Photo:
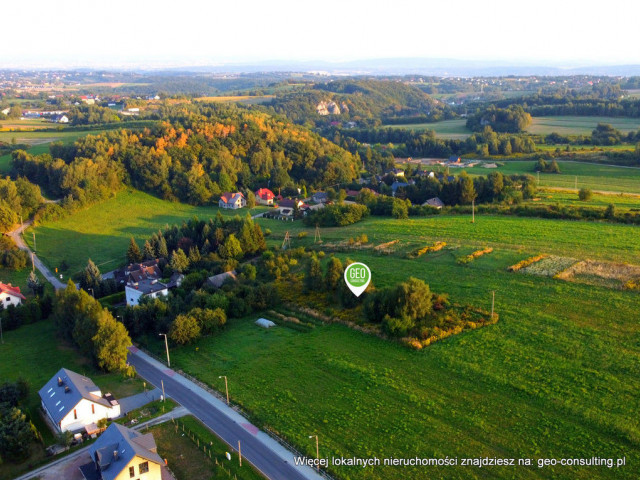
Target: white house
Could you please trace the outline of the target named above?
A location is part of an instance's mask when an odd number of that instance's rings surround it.
[[[130,282],[125,286],[126,302],[127,306],[135,306],[139,305],[140,299],[144,296],[148,296],[152,298],[157,298],[160,296],[168,296],[168,286],[157,279],[143,279],[136,282]]]
[[[56,116],[52,117],[52,122],[57,123],[69,123],[69,119],[66,115],[62,114],[58,115],[54,115]]]
[[[89,425],[105,418],[118,418],[121,412],[119,404],[110,393],[103,394],[98,386],[93,383],[89,378],[66,369],[62,367],[47,383],[39,392],[42,408],[55,427],[60,432],[70,431],[75,432],[80,431]]]
[[[22,301],[27,299],[24,296],[20,291],[20,287],[15,287],[10,284],[5,284],[0,282],[0,308],[5,308],[11,305],[17,306],[21,305]]]
[[[5,114],[3,115],[8,115],[10,111],[10,107],[9,107],[7,108],[6,108],[0,111],[0,113]]]
[[[238,209],[246,206],[246,200],[244,196],[241,192],[237,192],[233,193],[229,192],[225,192],[221,197],[219,201],[219,207],[229,209]]]
[[[143,434],[113,422],[104,432],[95,443],[89,447],[89,462],[78,467],[86,480],[123,480],[127,479],[148,480],[162,480],[162,466],[164,462],[157,452],[157,447],[152,433]]]

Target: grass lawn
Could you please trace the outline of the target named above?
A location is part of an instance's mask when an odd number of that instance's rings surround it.
[[[53,323],[47,320],[38,323],[22,326],[15,330],[4,332],[4,344],[0,345],[0,381],[14,381],[20,378],[26,379],[29,385],[29,394],[26,404],[26,408],[34,424],[43,437],[46,445],[53,444],[55,437],[39,414],[40,402],[38,391],[60,368],[64,367],[90,377],[101,389],[103,393],[111,392],[117,399],[143,391],[143,382],[139,377],[127,379],[116,373],[106,374],[98,369],[87,359],[81,356],[74,348],[58,339]],[[23,464],[17,465],[8,462],[0,465],[0,478],[12,478],[15,474],[29,470],[29,465],[44,458],[44,448],[34,444],[32,456]]]
[[[527,129],[527,133],[547,135],[554,132],[563,135],[590,135],[599,123],[611,124],[615,128],[625,133],[640,129],[640,119],[636,118],[585,116],[544,116],[532,118],[532,123]]]
[[[236,478],[240,480],[256,480],[264,478],[245,460],[240,468],[237,453],[231,449],[205,426],[192,416],[188,416],[178,419],[176,423],[168,422],[151,428],[147,431],[152,432],[158,448],[158,454],[163,458],[167,459],[168,466],[179,480],[208,480],[214,478]],[[227,460],[225,452],[231,453],[232,461]],[[206,452],[202,449],[206,445]]]
[[[558,203],[577,207],[590,206],[594,206],[605,207],[612,203],[618,209],[627,210],[640,208],[640,195],[636,194],[594,194],[592,199],[587,202],[579,201],[577,193],[547,189],[542,187],[536,195],[539,200],[535,202],[526,202],[529,203],[538,203],[553,204]]]
[[[100,203],[59,221],[47,223],[29,230],[25,236],[31,247],[33,242],[32,231],[35,231],[39,257],[52,269],[59,266],[64,259],[70,267],[65,273],[65,277],[79,273],[85,266],[90,257],[103,272],[110,271],[124,264],[127,247],[131,236],[135,238],[142,248],[143,242],[154,232],[168,224],[179,224],[195,216],[204,219],[215,217],[219,210],[225,216],[245,215],[249,212],[247,208],[233,211],[220,209],[216,206],[196,207],[181,203],[165,201],[151,195],[133,190],[119,191],[116,197]],[[250,210],[252,215],[268,210],[268,207],[256,207]]]

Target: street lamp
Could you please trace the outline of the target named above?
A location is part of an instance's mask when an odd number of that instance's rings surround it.
[[[165,342],[167,357],[167,362],[169,368],[170,366],[169,350],[168,347],[167,334],[161,333],[160,332],[159,336],[164,336],[165,338]]]
[[[310,439],[315,437],[316,441],[316,449],[317,467],[318,472],[319,470],[320,463],[319,460],[319,442],[318,435],[309,435],[309,437]]]
[[[219,378],[224,378],[225,380],[226,397],[227,401],[227,405],[229,405],[229,393],[228,389],[227,376],[219,376]]]

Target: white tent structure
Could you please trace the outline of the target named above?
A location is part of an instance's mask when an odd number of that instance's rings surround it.
[[[264,318],[260,318],[254,323],[257,325],[263,328],[270,328],[275,326],[277,325],[273,322]]]

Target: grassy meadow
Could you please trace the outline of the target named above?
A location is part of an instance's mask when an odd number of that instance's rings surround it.
[[[605,165],[593,163],[558,160],[557,162],[560,168],[561,174],[544,173],[536,174],[535,167],[536,162],[531,160],[510,160],[498,162],[499,166],[495,169],[486,169],[478,166],[466,169],[450,169],[449,172],[456,175],[463,170],[473,176],[485,176],[494,171],[499,171],[505,175],[516,174],[530,174],[539,178],[539,187],[554,187],[575,189],[577,176],[577,185],[578,189],[585,187],[594,190],[613,192],[640,193],[640,168]]]
[[[28,230],[24,237],[32,248],[33,240],[32,232],[35,232],[38,256],[52,269],[60,266],[64,259],[70,268],[65,273],[66,277],[79,273],[85,266],[90,257],[103,272],[110,271],[124,264],[126,251],[131,237],[135,238],[142,248],[143,242],[154,232],[168,224],[180,223],[196,216],[205,219],[214,217],[219,210],[225,216],[245,215],[249,212],[247,208],[233,211],[220,209],[216,206],[197,207],[175,202],[169,202],[139,191],[126,189],[121,191],[112,199],[99,203],[56,222],[49,222]],[[267,209],[267,207],[257,207],[251,210],[252,216]]]

